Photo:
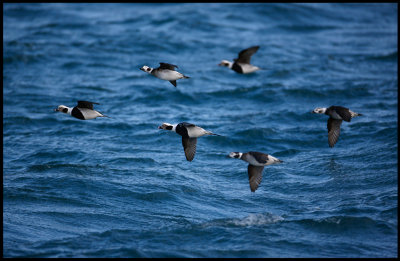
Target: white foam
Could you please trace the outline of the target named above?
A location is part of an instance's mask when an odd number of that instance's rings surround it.
[[[285,220],[284,219],[284,218],[278,215],[274,215],[269,213],[263,213],[265,214],[258,213],[260,214],[251,214],[248,216],[244,218],[240,219],[234,219],[230,220],[231,223],[238,226],[245,226],[262,225],[274,223]]]

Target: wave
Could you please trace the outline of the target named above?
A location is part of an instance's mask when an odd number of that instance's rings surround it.
[[[246,130],[235,132],[234,135],[244,139],[259,138],[261,139],[266,138],[279,134],[279,133],[276,129],[272,128],[252,128]]]
[[[150,165],[145,165],[148,167],[153,166],[153,163],[157,163],[158,162],[151,158],[135,157],[120,157],[110,160],[108,160],[109,163],[118,164],[118,165],[123,164],[128,164],[126,163],[132,164],[137,163],[152,164],[149,166]]]
[[[258,226],[262,226],[276,223],[281,222],[285,220],[282,216],[276,215],[269,213],[257,213],[255,214],[251,214],[245,217],[241,218],[228,218],[218,219],[210,221],[200,224],[201,227],[216,227],[214,226],[221,227],[219,226],[226,227],[241,227]]]
[[[191,94],[182,92],[178,90],[174,91],[173,95],[171,95],[171,91],[163,88],[161,91],[159,89],[155,88],[156,89],[152,89],[145,91],[144,96],[138,97],[133,99],[133,102],[138,103],[145,103],[145,104],[149,102],[149,100],[156,104],[159,102],[163,102],[163,101],[167,100],[171,103],[173,102],[181,104],[197,104],[200,102]],[[174,88],[173,86],[171,85]]]
[[[87,166],[89,165],[82,164],[78,164],[58,163],[54,163],[48,162],[50,163],[42,164],[35,164],[27,167],[28,172],[29,171],[36,172],[41,172],[55,170],[61,169],[78,170],[84,171],[89,169],[91,168]],[[44,152],[45,153],[39,153],[29,156],[33,159],[37,159],[40,158],[40,162],[47,158],[49,159],[53,159],[57,154],[56,152],[52,153],[48,153]],[[65,151],[64,156],[72,158],[76,157],[81,158],[82,153],[76,151],[72,151],[70,152],[66,152]],[[66,155],[68,154],[69,156]]]
[[[248,216],[240,218],[226,218],[209,221],[199,224],[199,226],[204,228],[209,227],[239,227],[262,226],[279,223],[286,224],[297,224],[305,227],[305,229],[320,230],[324,230],[327,232],[339,233],[341,231],[356,230],[375,229],[386,230],[387,233],[392,233],[396,230],[396,226],[385,221],[373,219],[369,217],[345,216],[331,216],[322,218],[310,219],[301,219],[297,220],[290,217],[283,218],[285,217],[273,214],[268,212],[264,213],[249,214]]]
[[[225,96],[223,97],[229,96],[233,96],[242,95],[242,94],[251,92],[259,89],[259,86],[245,87],[239,87],[239,86],[236,88],[232,88],[224,90],[218,90],[214,91],[206,92],[206,94],[210,94],[216,96]]]
[[[384,54],[370,55],[366,57],[366,60],[372,60],[385,61],[389,61],[394,62],[398,60],[398,52],[396,51],[392,51],[394,52],[389,52],[386,54]]]
[[[309,229],[316,230],[320,230],[331,233],[339,233],[342,231],[350,231],[358,230],[365,231],[365,229],[374,229],[385,230],[389,233],[393,232],[394,227],[386,222],[378,220],[373,219],[369,217],[345,216],[331,216],[329,217],[314,219],[286,220],[289,222],[298,224],[303,226]]]
[[[115,92],[111,89],[106,88],[98,85],[76,85],[72,86],[72,89],[76,89],[80,91],[85,90],[92,90],[96,92],[106,92],[111,93]]]
[[[311,24],[307,25],[278,25],[277,28],[280,29],[301,33],[308,32],[313,33],[316,31],[330,30],[334,30],[338,28],[338,26],[328,25],[322,25]]]
[[[27,53],[21,54],[15,53],[12,51],[10,52],[6,52],[4,57],[3,59],[3,63],[4,65],[18,63],[22,63],[27,65],[31,65],[37,63],[45,61],[47,61],[48,57],[44,54],[42,53]]]

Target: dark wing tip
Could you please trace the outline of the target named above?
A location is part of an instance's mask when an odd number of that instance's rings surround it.
[[[78,101],[77,106],[79,108],[86,108],[94,110],[93,109],[93,104],[100,104],[98,103],[87,101]]]
[[[251,57],[254,53],[258,51],[259,46],[252,46],[254,47],[250,47],[239,52],[238,57],[238,58],[234,60],[235,62],[242,63],[250,63]]]
[[[173,86],[177,87],[177,84],[176,80],[172,80],[174,81],[169,81]]]
[[[161,62],[160,63],[160,68],[172,69],[173,71],[173,67],[178,68],[178,67],[177,65]]]

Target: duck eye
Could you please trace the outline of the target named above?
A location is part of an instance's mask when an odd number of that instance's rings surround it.
[[[147,71],[150,71],[152,69],[148,68],[147,67]]]
[[[68,111],[67,107],[66,109],[65,107],[62,111],[65,113],[69,112]]]

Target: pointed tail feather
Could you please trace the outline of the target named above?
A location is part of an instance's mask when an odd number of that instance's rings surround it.
[[[206,133],[209,135],[222,136],[222,135],[217,134],[210,132]]]
[[[353,118],[359,116],[363,116],[363,114],[358,113],[354,112],[350,113],[352,114],[351,117]]]

